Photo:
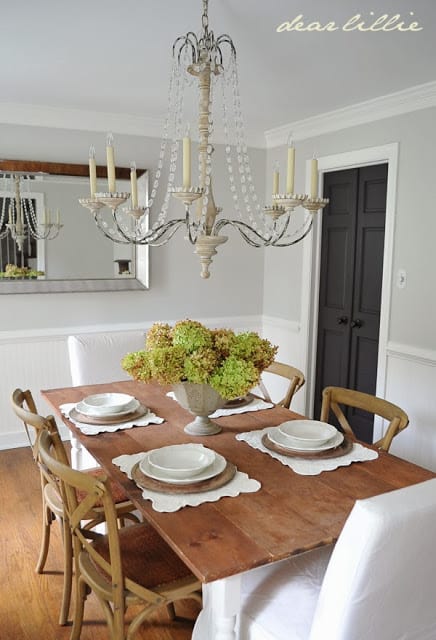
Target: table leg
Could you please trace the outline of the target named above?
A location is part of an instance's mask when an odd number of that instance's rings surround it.
[[[71,462],[72,468],[80,470],[97,467],[98,466],[95,460],[87,450],[88,449],[84,448],[80,442],[75,436],[71,435]]]
[[[227,578],[203,585],[203,608],[198,617],[193,631],[192,640],[237,640],[236,624],[240,606],[241,575],[237,575]]]

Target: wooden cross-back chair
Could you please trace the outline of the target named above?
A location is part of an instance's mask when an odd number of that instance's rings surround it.
[[[42,573],[46,562],[50,541],[50,531],[52,522],[57,518],[61,524],[63,540],[64,558],[64,578],[63,593],[59,619],[59,624],[63,625],[67,623],[71,597],[72,573],[73,566],[71,533],[64,517],[64,506],[57,481],[39,464],[39,439],[43,430],[47,430],[50,434],[57,459],[69,466],[69,459],[53,416],[44,417],[38,414],[34,400],[29,390],[16,389],[12,395],[11,402],[13,410],[19,419],[23,422],[32,450],[35,461],[39,467],[40,473],[42,504],[42,536],[40,552],[36,566],[36,572]],[[132,512],[135,508],[119,486],[115,486],[113,490],[115,495],[117,516],[122,523],[126,518],[137,522],[138,518]],[[104,522],[104,512],[102,503],[85,512],[83,516],[87,521],[87,527],[92,527],[99,523]],[[88,469],[86,473],[97,477],[103,473],[103,469]],[[29,426],[34,432],[30,433]]]
[[[287,379],[290,381],[284,398],[275,404],[289,409],[293,396],[305,383],[305,378],[303,373],[298,369],[290,365],[274,361],[269,367],[265,369],[265,372],[277,375]],[[270,395],[262,379],[261,378],[259,385],[264,399],[268,402],[272,402]]]
[[[109,481],[105,477],[95,478],[75,470],[55,458],[53,436],[46,430],[40,435],[39,452],[41,462],[49,472],[57,477],[60,484],[65,507],[65,515],[72,533],[74,551],[76,596],[71,640],[76,640],[80,638],[85,602],[89,590],[93,591],[101,604],[108,626],[111,640],[131,640],[147,616],[162,606],[167,606],[170,616],[174,616],[174,601],[191,598],[201,604],[201,584],[181,560],[150,525],[142,523],[117,529],[117,515],[111,493]],[[94,509],[97,504],[103,504],[107,531],[105,535],[84,528],[81,524],[86,511]],[[141,605],[141,611],[135,614],[126,630],[125,612],[128,605]],[[77,491],[84,496],[81,502],[77,502]]]
[[[398,406],[384,399],[365,393],[344,388],[330,386],[323,389],[320,421],[328,422],[331,410],[337,418],[344,432],[355,437],[353,431],[342,410],[340,405],[360,409],[381,417],[389,422],[385,434],[373,444],[384,451],[389,451],[393,438],[401,431],[408,426],[409,422],[407,414]]]

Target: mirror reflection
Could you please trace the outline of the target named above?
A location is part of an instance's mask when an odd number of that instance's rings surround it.
[[[46,172],[33,174],[21,172],[0,173],[0,294],[27,291],[64,291],[61,283],[65,283],[65,290],[103,290],[122,289],[124,281],[127,289],[147,287],[148,270],[148,248],[114,243],[99,231],[94,221],[93,215],[79,204],[78,199],[89,197],[89,180],[86,174],[87,167],[83,166],[83,175],[53,175]],[[146,203],[148,194],[148,173],[141,171],[138,180],[138,196]],[[128,192],[130,185],[128,180],[119,180],[119,188]],[[41,282],[53,282],[57,285],[42,285]],[[65,165],[74,168],[83,165]],[[140,274],[137,266],[139,256]]]

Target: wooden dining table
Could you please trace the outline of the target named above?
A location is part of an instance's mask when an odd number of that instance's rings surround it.
[[[166,394],[168,389],[152,384],[125,381],[107,384],[45,390],[42,395],[79,441],[107,472],[111,479],[119,483],[144,517],[160,534],[203,584],[204,604],[193,633],[194,640],[235,640],[237,636],[237,618],[240,606],[240,591],[242,574],[253,569],[336,541],[356,500],[366,498],[433,478],[435,473],[380,450],[378,459],[351,464],[313,476],[299,475],[272,457],[234,438],[240,433],[277,425],[302,416],[280,407],[217,418],[223,432],[213,436],[195,437],[184,433],[184,426],[192,420],[192,415]],[[238,495],[168,513],[155,511],[150,501],[143,498],[142,490],[111,461],[120,454],[133,454],[172,444],[194,442],[201,443],[222,455],[236,467],[261,483],[261,487],[257,492]],[[104,392],[121,392],[134,396],[156,414],[166,420],[162,423],[88,436],[83,434],[68,418],[61,416],[59,405],[80,401],[89,395]]]

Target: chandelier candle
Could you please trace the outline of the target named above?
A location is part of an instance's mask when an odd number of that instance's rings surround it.
[[[273,195],[278,194],[279,192],[279,176],[280,178],[278,162],[277,164],[276,162],[274,169],[273,176],[273,192],[272,190]]]
[[[131,199],[132,209],[138,209],[138,202],[137,179],[136,166],[135,162],[132,162],[131,165],[130,177],[131,185]]]
[[[287,169],[286,192],[288,194],[294,194],[294,186],[295,164],[295,148],[292,146],[288,146]]]
[[[91,198],[94,198],[97,190],[96,170],[95,151],[94,145],[89,148],[89,172],[90,186]]]
[[[107,166],[108,186],[108,190],[111,194],[116,192],[115,169],[114,150],[113,141],[113,137],[110,132],[107,137],[106,153],[107,159]]]

